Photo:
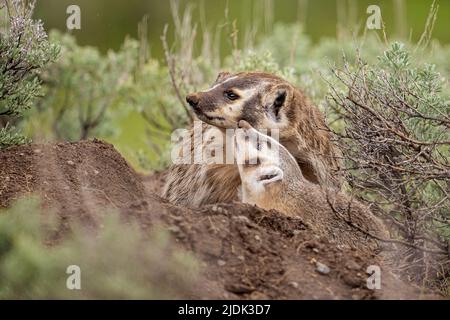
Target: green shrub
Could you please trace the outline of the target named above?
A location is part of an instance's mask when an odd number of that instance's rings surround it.
[[[47,128],[46,132],[40,132],[46,139],[71,140],[69,141],[84,139],[95,136],[109,137],[117,133],[117,128],[112,125],[112,118],[126,115],[129,109],[121,108],[122,102],[127,98],[125,89],[132,80],[132,72],[136,66],[138,55],[138,45],[136,41],[126,40],[118,52],[110,51],[106,54],[101,54],[97,48],[78,46],[73,36],[56,32],[51,32],[50,39],[61,46],[61,55],[57,61],[45,69],[41,76],[44,83],[44,97],[40,100],[37,108],[27,116],[35,120],[29,124]],[[38,128],[27,128],[35,132],[42,130]]]
[[[418,280],[433,279],[437,273],[441,277],[448,276],[448,245],[450,241],[450,202],[448,197],[450,145],[450,97],[446,94],[448,83],[436,69],[436,65],[414,63],[409,50],[399,43],[394,43],[379,58],[377,63],[367,63],[359,58],[354,64],[345,60],[344,67],[334,69],[333,73],[341,84],[341,88],[331,87],[329,97],[330,107],[340,116],[344,129],[337,133],[346,164],[344,171],[352,191],[369,203],[382,214],[395,228],[394,238],[406,244],[406,252],[400,255],[399,260],[407,257],[408,266],[402,269]]]
[[[34,5],[23,1],[6,0],[0,6],[0,149],[12,145],[23,143],[27,141],[9,124],[14,121],[33,105],[35,98],[41,95],[41,85],[38,76],[42,69],[58,56],[58,47],[48,41],[47,36],[40,21],[33,21],[32,16]]]
[[[154,228],[146,233],[135,223],[121,223],[118,213],[111,212],[101,218],[98,232],[74,223],[71,233],[54,245],[50,246],[46,244],[57,226],[58,217],[50,212],[41,212],[37,198],[19,200],[11,209],[0,211],[0,299],[155,299],[182,298],[188,295],[195,280],[198,267],[193,257],[181,250],[175,249],[168,233],[160,228]],[[69,290],[65,284],[69,276],[66,272],[69,265],[78,265],[81,270],[81,290]]]

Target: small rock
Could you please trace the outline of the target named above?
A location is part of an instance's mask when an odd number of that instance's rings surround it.
[[[99,171],[98,170],[94,170],[94,174],[97,175],[99,174]]]
[[[227,210],[226,209],[216,205],[212,206],[211,210],[214,212],[221,214],[226,214],[227,212]]]
[[[293,282],[289,282],[289,285],[296,289],[300,286],[299,285],[297,282],[291,281]]]
[[[249,219],[248,218],[248,217],[241,215],[233,217],[234,220],[245,223],[245,224],[249,224],[251,223]]]
[[[261,241],[261,237],[259,235],[255,235],[255,239],[258,241]]]
[[[357,263],[353,260],[349,260],[346,264],[345,267],[350,270],[361,270],[362,267]]]
[[[35,149],[34,152],[38,154],[42,152],[42,150],[40,149]]]
[[[270,300],[270,297],[264,293],[254,290],[248,297],[249,300]]]
[[[243,294],[250,293],[256,290],[252,287],[244,284],[236,283],[231,283],[229,284],[225,284],[225,289],[230,292],[237,294]]]
[[[322,263],[318,262],[316,262],[316,271],[321,274],[323,274],[325,275],[330,273],[330,268],[326,265]]]
[[[362,282],[361,278],[360,278],[356,276],[356,277],[348,273],[345,273],[342,277],[343,282],[353,288],[356,288],[362,286]]]
[[[244,259],[246,258],[242,255],[239,255],[237,258],[242,261],[246,260]]]
[[[66,162],[68,163],[67,164],[71,166],[74,166],[76,164],[72,161],[70,160]]]
[[[319,249],[315,248],[313,248],[312,251],[316,253],[319,253]]]
[[[217,262],[218,265],[221,266],[225,266],[226,264],[227,263],[223,260],[220,260],[220,258]]]
[[[178,226],[172,225],[174,226],[170,226],[168,229],[169,231],[176,234],[180,232],[180,228]]]

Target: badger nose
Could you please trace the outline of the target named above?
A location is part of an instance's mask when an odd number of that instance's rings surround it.
[[[189,105],[195,109],[197,108],[199,103],[199,99],[198,95],[194,93],[195,94],[190,94],[186,97],[186,101],[190,104]]]

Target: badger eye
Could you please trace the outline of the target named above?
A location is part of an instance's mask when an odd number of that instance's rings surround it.
[[[230,90],[227,91],[225,91],[224,94],[228,99],[234,101],[232,100],[236,100],[240,97],[232,91]]]

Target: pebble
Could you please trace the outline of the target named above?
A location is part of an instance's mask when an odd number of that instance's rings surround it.
[[[321,274],[325,274],[325,275],[330,273],[330,268],[326,265],[322,263],[318,262],[316,262],[316,271]]]
[[[246,224],[250,224],[251,222],[248,217],[242,215],[238,215],[240,216],[236,216],[232,218],[236,221],[238,221]]]
[[[210,209],[214,212],[221,214],[225,214],[227,213],[226,209],[223,208],[216,205],[215,205]]]
[[[172,225],[174,226],[171,226],[167,229],[171,232],[174,233],[178,233],[180,232],[180,228],[178,226]]]
[[[224,260],[220,260],[220,258],[217,262],[218,265],[221,266],[225,266],[226,262]]]
[[[353,260],[351,260],[346,263],[345,267],[350,270],[360,270],[362,267],[357,263]]]
[[[249,286],[245,284],[237,283],[232,283],[228,284],[225,284],[225,290],[237,294],[245,294],[254,292],[255,290],[256,289],[251,286]]]
[[[360,278],[353,276],[350,274],[344,274],[342,277],[343,282],[353,288],[355,288],[360,287],[363,283]]]
[[[72,161],[70,160],[66,162],[68,163],[66,164],[73,166],[76,164]]]

